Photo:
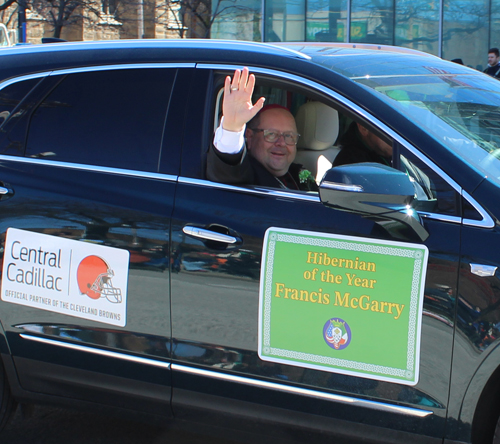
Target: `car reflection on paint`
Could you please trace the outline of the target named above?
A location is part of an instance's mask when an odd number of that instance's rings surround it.
[[[321,42],[264,44],[205,40],[148,40],[72,43],[4,48],[0,55],[0,235],[2,279],[0,301],[0,429],[16,401],[58,403],[133,415],[241,437],[247,442],[399,442],[493,443],[500,430],[500,346],[500,284],[498,270],[500,203],[499,121],[500,83],[482,73],[409,48]],[[225,79],[246,65],[255,77],[254,97],[291,111],[299,134],[295,160],[314,176],[319,192],[285,189],[273,180],[270,186],[211,177],[212,139],[223,111]],[[392,148],[392,157],[341,165],[351,130],[359,141],[364,128]],[[57,288],[21,277],[42,269],[57,280]],[[246,167],[244,150],[230,167]],[[19,269],[19,280],[5,271]],[[62,258],[48,263],[46,257]]]

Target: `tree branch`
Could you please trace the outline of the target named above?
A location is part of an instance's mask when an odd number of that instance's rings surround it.
[[[0,10],[4,10],[11,6],[14,3],[18,1],[16,0],[8,0],[2,5],[0,5]]]

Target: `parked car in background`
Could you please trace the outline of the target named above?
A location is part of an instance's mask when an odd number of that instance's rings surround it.
[[[3,252],[0,311],[0,349],[2,361],[1,421],[4,425],[15,401],[109,408],[186,425],[221,428],[233,437],[264,442],[307,442],[334,438],[343,442],[494,443],[500,412],[500,254],[500,82],[480,72],[410,49],[352,44],[267,44],[206,40],[63,43],[5,48],[0,53],[0,243]],[[211,182],[206,176],[206,156],[221,115],[224,78],[245,66],[256,76],[255,97],[287,107],[296,117],[300,137],[296,157],[318,182],[319,192]],[[332,167],[343,134],[357,122],[392,146],[390,165],[359,163]]]

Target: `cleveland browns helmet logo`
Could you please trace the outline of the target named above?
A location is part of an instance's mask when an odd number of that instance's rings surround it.
[[[77,270],[77,279],[79,288],[81,293],[86,295],[92,299],[98,299],[103,297],[113,303],[122,303],[122,298],[121,289],[113,287],[111,279],[114,275],[113,271],[103,259],[94,255],[90,255],[83,259],[80,263]]]

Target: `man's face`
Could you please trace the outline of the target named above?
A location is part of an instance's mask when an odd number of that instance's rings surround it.
[[[488,64],[491,66],[496,66],[500,60],[500,57],[497,57],[495,53],[488,53]]]
[[[392,146],[358,123],[358,128],[362,137],[364,141],[373,151],[382,156],[387,158],[392,156],[393,149]]]
[[[280,177],[287,173],[290,165],[294,160],[296,155],[296,145],[287,145],[282,135],[274,142],[267,142],[264,138],[262,131],[254,131],[246,129],[247,147],[251,155],[257,159],[269,172],[275,176]],[[260,117],[258,129],[271,129],[276,130],[282,133],[291,131],[297,133],[295,121],[291,113],[283,109],[276,108],[264,111]]]

